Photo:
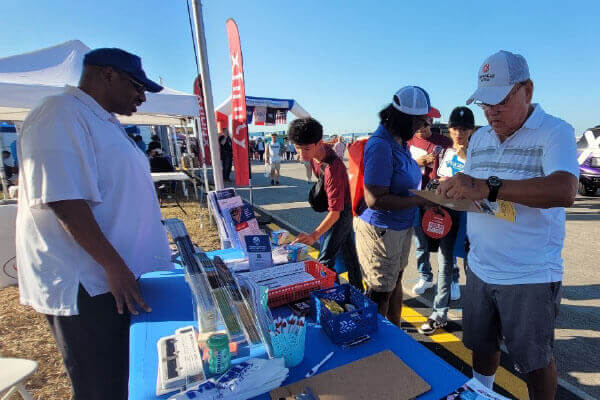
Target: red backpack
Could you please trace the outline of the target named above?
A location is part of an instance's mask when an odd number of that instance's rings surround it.
[[[366,207],[364,199],[364,153],[368,138],[359,139],[348,146],[349,171],[348,169],[352,209],[353,215],[358,216],[363,212]]]

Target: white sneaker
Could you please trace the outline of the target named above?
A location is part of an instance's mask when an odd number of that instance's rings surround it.
[[[455,301],[460,299],[461,295],[460,288],[460,284],[457,282],[452,282],[451,285],[451,292],[450,297],[452,301]]]
[[[413,293],[419,295],[423,294],[426,290],[431,288],[435,285],[431,282],[427,281],[422,278],[419,279],[419,280],[413,288]]]

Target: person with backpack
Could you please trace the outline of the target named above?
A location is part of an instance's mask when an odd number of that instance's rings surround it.
[[[347,270],[350,284],[361,290],[363,289],[361,273],[353,237],[352,222],[352,211],[348,177],[346,167],[333,150],[322,142],[323,129],[320,123],[312,118],[300,118],[293,121],[288,127],[288,137],[295,146],[301,160],[310,163],[312,169],[318,180],[312,188],[309,194],[309,201],[313,209],[318,212],[327,212],[325,217],[314,231],[310,233],[300,233],[294,242],[311,245],[323,237],[318,259],[321,263],[330,269],[334,269],[336,257],[341,252]]]
[[[357,252],[363,276],[367,286],[367,295],[378,304],[378,312],[396,325],[400,327],[403,295],[401,280],[403,271],[407,264],[417,207],[427,205],[427,200],[412,194],[410,190],[419,188],[421,181],[421,171],[415,160],[411,157],[407,144],[416,131],[429,124],[427,117],[431,107],[429,97],[425,90],[416,86],[406,86],[397,91],[390,104],[379,113],[380,125],[366,143],[364,154],[364,205],[355,210],[359,216],[354,219]]]

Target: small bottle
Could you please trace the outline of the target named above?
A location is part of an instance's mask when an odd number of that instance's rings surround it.
[[[214,334],[210,336],[207,343],[209,354],[208,361],[210,374],[219,375],[225,373],[230,368],[231,362],[231,355],[229,349],[229,339],[227,334],[222,333],[218,334]]]

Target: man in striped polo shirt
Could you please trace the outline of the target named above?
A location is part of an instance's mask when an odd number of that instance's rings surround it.
[[[561,255],[565,232],[565,207],[572,205],[577,192],[578,170],[574,130],[569,124],[544,112],[540,105],[532,103],[533,86],[525,57],[501,50],[487,58],[478,71],[478,88],[466,103],[474,102],[483,109],[489,124],[473,134],[468,150],[464,174],[459,174],[442,183],[437,191],[449,198],[482,201],[490,213],[469,213],[467,233],[471,244],[468,260],[469,268],[463,306],[463,341],[473,352],[474,377],[491,388],[500,360],[500,340],[503,339],[515,368],[526,376],[530,397],[536,399],[553,399],[556,391],[557,374],[553,356],[554,327],[560,301],[563,266]]]

